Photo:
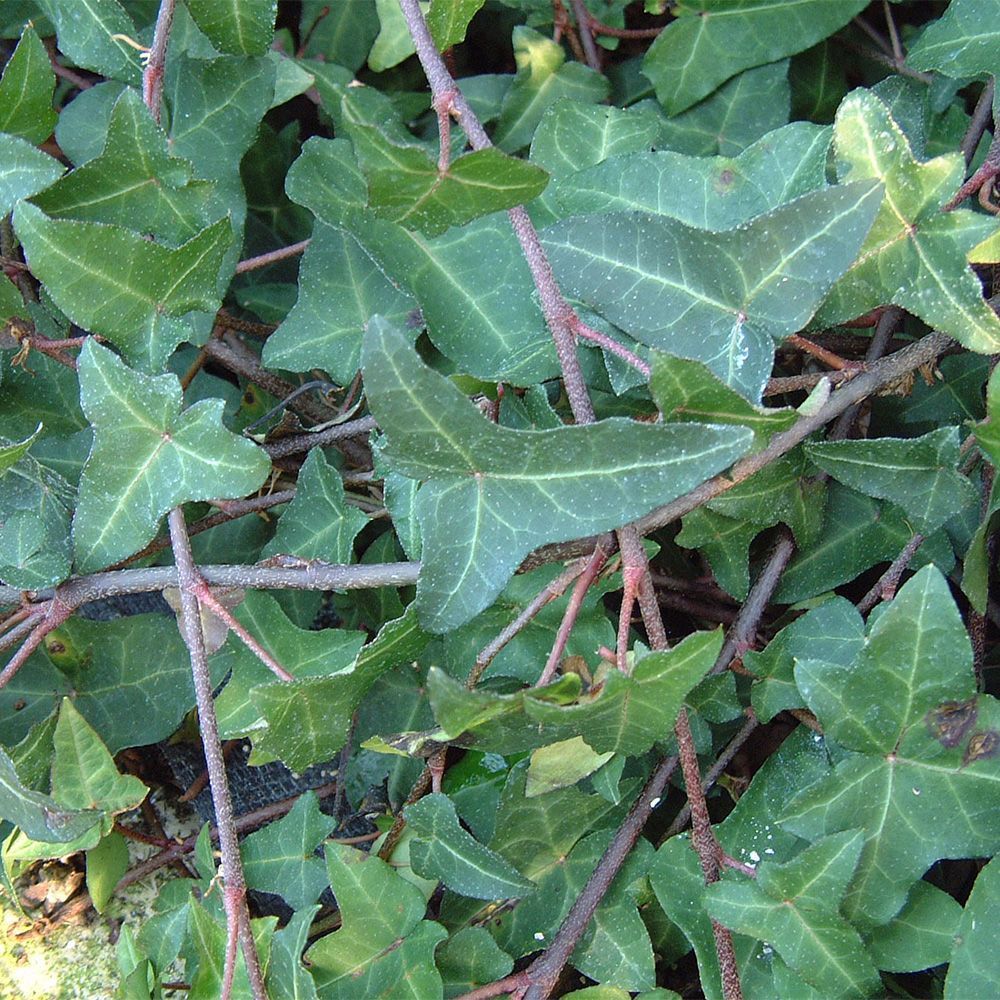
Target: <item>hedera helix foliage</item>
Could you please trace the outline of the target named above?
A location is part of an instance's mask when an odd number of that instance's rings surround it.
[[[192,997],[548,997],[738,997],[993,996],[1000,990],[994,919],[1000,903],[1000,710],[996,698],[995,520],[1000,341],[994,83],[1000,47],[991,0],[873,3],[863,1],[389,0],[24,1],[0,6],[4,66],[0,86],[0,587],[5,665],[0,673],[0,895],[21,920],[24,878],[55,857],[83,870],[92,906],[107,913],[140,877],[184,855],[191,877],[162,877],[152,913],[121,930],[116,995],[160,998],[175,981]],[[189,787],[203,765],[208,764],[196,835],[167,851],[138,808],[154,786]],[[226,793],[219,739],[234,741]]]

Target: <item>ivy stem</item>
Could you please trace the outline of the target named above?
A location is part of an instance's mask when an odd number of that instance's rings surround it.
[[[594,39],[590,15],[583,0],[571,0],[574,17],[576,21],[578,32],[586,58],[586,62],[589,67],[597,72],[601,72],[601,58]]]
[[[235,970],[235,948],[238,940],[242,948],[254,1000],[268,1000],[262,973],[252,936],[245,884],[233,811],[213,700],[213,686],[207,659],[199,607],[198,590],[205,585],[194,562],[182,509],[178,506],[167,515],[180,587],[181,612],[179,626],[190,655],[199,721],[218,831],[221,856],[220,865],[227,922],[227,945],[221,992],[222,1000],[230,998]]]
[[[161,120],[161,108],[167,48],[175,9],[176,0],[161,0],[154,30],[153,40],[142,78],[142,92],[143,100],[157,125]]]
[[[559,627],[551,650],[544,668],[534,686],[541,687],[549,683],[554,676],[566,647],[570,633],[575,623],[587,591],[597,577],[609,556],[610,546],[603,539],[599,539],[591,556],[578,576]]]
[[[299,242],[240,261],[236,264],[235,273],[240,274],[265,267],[269,265],[295,256],[303,253],[312,240],[307,238]]]
[[[595,416],[577,355],[573,330],[575,314],[561,293],[536,231],[522,205],[508,210],[508,216],[532,275],[542,311],[553,337],[571,408],[578,424],[594,422]],[[423,68],[432,92],[432,102],[436,108],[442,101],[458,120],[475,150],[491,147],[492,143],[474,112],[455,83],[433,41],[417,0],[399,0],[419,60]]]

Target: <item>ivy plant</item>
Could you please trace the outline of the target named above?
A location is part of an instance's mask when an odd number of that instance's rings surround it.
[[[1000,899],[1000,729],[995,582],[1000,406],[1000,148],[994,136],[1000,47],[991,0],[678,0],[238,0],[17,0],[0,7],[0,898],[24,922],[54,858],[79,874],[75,907],[104,912],[138,880],[158,872],[152,912],[120,928],[112,993],[124,998],[453,998],[793,998],[996,995],[1000,961],[993,939]],[[162,829],[187,817],[196,831],[184,839]],[[50,901],[46,919],[58,925],[69,904]]]

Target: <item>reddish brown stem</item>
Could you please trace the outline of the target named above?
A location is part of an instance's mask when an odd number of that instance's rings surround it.
[[[250,258],[244,259],[237,263],[235,273],[240,274],[267,266],[274,263],[296,256],[304,252],[310,243],[311,239],[306,239],[297,243]]]
[[[155,121],[160,123],[162,97],[167,47],[175,8],[176,0],[161,0],[152,42],[142,80],[142,90],[143,100]]]

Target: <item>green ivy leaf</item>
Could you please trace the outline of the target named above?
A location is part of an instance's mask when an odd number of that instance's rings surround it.
[[[268,51],[273,39],[277,0],[187,0],[187,8],[198,27],[219,51],[240,55],[262,55]]]
[[[0,817],[12,823],[33,840],[48,843],[65,843],[75,841],[92,829],[100,818],[100,811],[91,809],[83,810],[68,809],[52,797],[33,790],[22,783],[8,754],[0,747]]]
[[[286,173],[285,188],[289,198],[313,212],[320,220],[331,225],[338,225],[345,219],[345,207],[362,208],[367,204],[368,195],[366,178],[359,168],[350,140],[340,138],[329,140],[313,136],[306,140],[299,155]]]
[[[666,122],[659,146],[692,156],[734,156],[756,141],[789,122],[791,96],[788,78],[788,61],[784,60],[748,69],[727,81],[723,86],[699,103]]]
[[[35,206],[22,202],[14,212],[15,227],[34,274],[43,282],[56,304],[76,323],[91,332],[102,334],[123,350],[129,360],[151,371],[161,370],[168,357],[189,332],[176,317],[195,309],[216,310],[220,301],[216,283],[224,255],[233,241],[229,221],[222,218],[176,249],[145,240],[139,233],[111,225],[51,219]],[[131,266],[123,273],[119,262],[128,260]]]
[[[749,590],[749,546],[762,529],[755,523],[736,520],[716,513],[706,507],[700,507],[683,518],[681,530],[674,539],[683,548],[700,549],[708,561],[717,582],[725,591],[738,600],[744,600]]]
[[[881,199],[881,187],[870,182],[810,193],[732,232],[712,233],[692,229],[669,217],[632,214],[575,217],[547,227],[542,238],[557,274],[566,289],[643,343],[704,362],[715,374],[756,403],[773,365],[773,342],[802,328],[835,280],[849,267],[869,230]]]
[[[77,64],[101,75],[135,86],[140,86],[142,74],[139,52],[114,35],[124,35],[134,39],[137,33],[131,18],[116,0],[87,0],[82,5],[64,3],[60,0],[37,0],[37,5],[55,26],[59,49]]]
[[[677,17],[658,36],[643,59],[643,73],[653,82],[659,100],[671,115],[679,113],[710,93],[737,71],[770,63],[809,48],[846,24],[867,5],[865,0],[846,0],[832,5],[823,0],[738,0],[737,4],[725,0],[695,0],[678,8]]]
[[[30,23],[24,29],[16,47],[6,64],[0,84],[0,132],[19,137],[33,144],[40,144],[49,137],[58,117],[51,105],[55,84],[55,76],[45,49]]]
[[[129,862],[129,851],[124,836],[113,830],[93,848],[86,852],[86,880],[87,890],[95,909],[99,913],[104,913],[118,883],[127,870]]]
[[[1000,376],[995,368],[987,381],[986,394],[987,418],[974,427],[977,443],[994,467],[1000,466]]]
[[[299,680],[348,672],[353,668],[365,638],[364,633],[342,629],[317,631],[299,628],[292,624],[274,597],[269,594],[251,591],[233,612],[235,617],[272,657]],[[269,686],[284,684],[234,635],[230,633],[225,645],[210,659],[214,670],[221,676],[232,675],[215,702],[220,732],[223,738],[229,739],[248,734],[260,728],[261,712],[256,696]]]
[[[614,756],[613,752],[597,754],[579,735],[535,749],[531,755],[525,794],[532,797],[576,784],[599,769]]]
[[[919,881],[914,884],[905,905],[898,915],[887,924],[873,929],[869,943],[869,951],[877,967],[892,972],[902,973],[917,972],[947,963],[957,940],[965,940],[959,926],[964,911],[955,899],[946,892],[925,881]]]
[[[756,406],[726,384],[701,363],[654,351],[649,388],[654,401],[667,422],[706,422],[747,427],[753,430],[755,447],[763,447],[774,433],[789,428],[798,418],[797,412],[789,408],[775,409]]]
[[[865,645],[849,668],[815,659],[798,661],[794,677],[828,736],[850,751],[832,774],[800,792],[779,816],[783,827],[808,838],[859,827],[866,833],[865,849],[843,911],[851,920],[883,924],[900,910],[910,886],[937,858],[989,855],[1000,847],[997,747],[1000,704],[986,695],[976,700],[971,646],[944,578],[936,568],[928,566],[911,579],[869,629]],[[965,704],[968,710],[959,719],[948,708]]]
[[[194,969],[190,982],[192,999],[222,996],[227,934],[225,914],[220,911],[211,911],[197,898],[192,897],[185,911],[187,920],[184,956],[186,967]],[[271,939],[277,923],[277,916],[250,920],[255,948],[263,970],[267,969]],[[234,997],[246,998],[252,996],[242,950],[238,950],[232,991]]]
[[[858,933],[836,912],[849,880],[858,862],[863,838],[858,831],[824,837],[786,864],[761,863],[755,881],[735,882],[729,878],[707,888],[708,914],[732,930],[764,938],[807,983],[822,990],[825,997],[844,998],[873,995],[881,990],[881,981]]]
[[[55,728],[51,777],[52,795],[58,802],[72,809],[85,810],[99,810],[104,813],[106,826],[110,829],[110,819],[115,815],[137,807],[147,794],[147,787],[136,776],[120,774],[108,749],[67,696],[62,700]]]
[[[0,211],[7,215],[20,199],[30,197],[54,182],[63,172],[63,166],[52,157],[35,148],[33,144],[17,136],[2,134],[0,138]]]
[[[513,959],[499,948],[486,929],[482,927],[464,927],[454,933],[441,945],[436,954],[436,963],[443,979],[445,997],[456,997],[480,986],[497,981],[510,973],[513,967]]]
[[[315,902],[327,885],[326,867],[315,851],[337,824],[336,818],[321,813],[315,792],[307,791],[296,802],[292,809],[282,818],[247,837],[241,846],[245,877],[249,888],[280,895],[293,910],[300,910]]]
[[[484,380],[530,384],[552,377],[559,371],[556,354],[539,305],[531,293],[531,275],[506,215],[493,215],[431,239],[370,216],[359,216],[349,224],[353,233],[390,279],[409,291],[417,300],[433,344],[468,374]]]
[[[27,590],[39,590],[60,582],[69,576],[71,566],[70,519],[75,491],[64,478],[26,453],[40,431],[41,424],[33,435],[17,445],[6,445],[4,463],[15,460],[0,473],[0,578],[10,585]]]
[[[174,619],[165,615],[136,615],[112,621],[96,622],[74,617],[47,636],[44,643],[0,693],[0,742],[9,745],[21,739],[32,725],[50,715],[64,697],[72,697],[76,709],[98,733],[111,753],[164,740],[175,730],[195,702],[188,658]],[[153,647],[159,652],[154,660],[145,654]],[[217,681],[223,676],[213,668],[213,675]]]
[[[33,203],[51,217],[88,222],[102,222],[133,229],[141,224],[142,233],[175,247],[194,237],[226,214],[211,182],[191,180],[191,164],[169,152],[165,133],[153,119],[137,92],[127,88],[115,103],[108,126],[106,142],[101,153],[68,174],[35,198]]]
[[[262,359],[267,366],[297,370],[319,367],[340,383],[347,385],[360,367],[361,347],[365,325],[373,315],[381,315],[391,322],[403,324],[417,305],[413,298],[390,280],[358,239],[345,230],[317,221],[300,267],[298,300],[284,321],[265,343]]]
[[[442,995],[442,982],[433,960],[434,949],[448,934],[439,924],[423,920],[426,904],[421,891],[393,871],[385,862],[343,845],[330,843],[326,848],[329,879],[340,908],[342,927],[314,944],[306,954],[320,1000],[355,1000],[360,996],[390,995],[401,1000],[425,1000]],[[386,898],[394,901],[390,908],[381,904]]]
[[[254,753],[262,759],[279,759],[298,771],[312,764],[328,760],[343,747],[356,709],[377,679],[390,670],[419,656],[431,638],[417,626],[415,611],[409,608],[403,617],[383,625],[375,639],[362,649],[353,668],[331,676],[308,678],[285,684],[271,684],[251,690],[252,699],[267,723],[267,730],[253,732]]]
[[[301,960],[312,923],[319,909],[318,905],[297,910],[284,927],[276,931],[272,940],[266,985],[270,996],[280,996],[283,990],[290,1000],[318,1000],[313,979]]]
[[[504,98],[493,138],[497,146],[508,152],[513,152],[528,144],[546,108],[562,98],[570,98],[585,103],[598,103],[606,98],[609,90],[607,80],[591,69],[578,62],[565,63],[565,52],[560,44],[527,27],[519,25],[513,29],[512,40],[518,71]]]
[[[410,845],[410,860],[413,870],[422,877],[439,880],[450,889],[465,896],[486,900],[516,898],[535,888],[534,882],[525,878],[502,858],[475,840],[459,823],[454,805],[446,795],[437,793],[425,796],[405,809],[405,817],[414,838]]]
[[[825,185],[825,169],[831,129],[804,122],[796,122],[770,132],[735,157],[688,156],[674,151],[644,151],[609,157],[596,165],[553,181],[551,199],[559,205],[561,215],[638,211],[667,215],[696,228],[715,230],[731,229]]]
[[[945,1000],[959,1000],[964,997],[993,994],[1000,986],[1000,965],[997,961],[996,941],[992,931],[1000,914],[1000,862],[994,859],[980,871],[966,904],[954,938],[954,947],[944,989]]]
[[[1000,37],[1000,32],[986,15],[989,10],[978,0],[953,0],[940,18],[930,22],[907,53],[907,64],[917,70],[937,70],[954,79],[995,74],[1000,66],[996,45]]]
[[[356,536],[369,521],[363,512],[345,502],[343,482],[338,471],[327,462],[320,449],[312,449],[299,473],[295,497],[280,516],[276,535],[265,547],[261,555],[266,558],[279,553],[344,565],[353,561],[353,544]]]
[[[440,172],[436,163],[422,150],[412,147],[387,146],[385,155],[392,161],[392,168],[369,170],[369,204],[379,215],[429,236],[439,235],[452,226],[460,226],[474,219],[527,202],[539,194],[548,183],[548,175],[538,167],[507,155],[493,147],[465,154],[451,161],[446,171]]]
[[[446,631],[466,622],[494,600],[525,555],[540,544],[589,534],[619,525],[688,490],[732,462],[747,447],[749,431],[696,425],[654,426],[613,419],[588,427],[569,427],[548,431],[514,431],[492,424],[447,380],[422,364],[405,336],[377,319],[370,324],[362,354],[368,400],[389,442],[384,456],[397,471],[415,478],[428,478],[416,496],[424,551],[416,604],[425,623],[435,631]]]
[[[437,49],[442,52],[464,41],[468,24],[483,5],[486,0],[432,0],[427,15],[427,24]]]
[[[83,471],[73,529],[74,552],[80,572],[91,572],[134,552],[153,538],[163,515],[182,502],[225,496],[244,496],[260,486],[270,470],[269,458],[255,445],[230,433],[222,424],[223,400],[204,400],[181,412],[181,390],[175,375],[150,377],[130,369],[105,348],[88,339],[79,361],[82,406],[95,431],[94,445]]]
[[[807,442],[805,448],[808,455],[819,467],[843,483],[868,495],[891,500],[903,508],[914,520],[916,529],[928,535],[965,507],[978,501],[978,492],[969,480],[955,471],[960,457],[958,427],[948,427],[914,439],[885,438],[861,441]]]
[[[964,168],[961,155],[956,152],[921,163],[912,156],[909,141],[876,94],[861,90],[846,97],[837,114],[834,137],[840,181],[879,180],[885,186],[885,197],[857,260],[833,289],[814,319],[815,326],[824,327],[846,320],[890,301],[916,314],[930,326],[952,336],[971,349],[987,354],[1000,349],[1000,321],[983,299],[980,283],[966,264],[966,253],[997,228],[993,218],[961,209],[942,214],[941,209],[961,183]]]

